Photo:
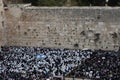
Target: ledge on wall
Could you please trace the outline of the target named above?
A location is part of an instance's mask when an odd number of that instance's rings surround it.
[[[30,7],[31,5],[31,3],[27,4],[25,4],[24,7]]]

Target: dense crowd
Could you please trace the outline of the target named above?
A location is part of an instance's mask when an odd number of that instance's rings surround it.
[[[6,47],[5,46],[0,48],[0,80],[42,80],[53,80],[51,76],[61,76],[72,77],[87,78],[101,80],[119,80],[120,78],[120,56],[119,52],[110,51],[94,50],[87,50],[69,49],[60,49],[50,48],[32,47],[24,47],[12,46]]]
[[[81,62],[81,65],[80,65],[73,70],[68,76],[80,77],[93,79],[94,80],[120,80],[120,53],[118,52],[119,53],[111,51],[110,52],[100,51],[95,52],[94,50],[93,54],[90,55],[90,58],[87,59]]]
[[[1,47],[0,56],[0,78],[3,79],[21,80],[31,80],[36,79],[45,80],[42,78],[47,78],[51,76],[65,76],[69,73],[76,67],[81,64],[81,61],[86,59],[89,58],[92,53],[92,51],[90,50],[84,50],[66,49],[59,49],[49,48],[31,47],[24,47],[11,46],[7,47]]]

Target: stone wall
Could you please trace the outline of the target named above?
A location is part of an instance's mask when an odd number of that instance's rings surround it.
[[[7,12],[6,10],[7,25],[9,25],[7,28],[7,45],[10,45],[15,46],[13,45],[22,46],[35,46],[46,47],[65,48],[78,48],[82,49],[86,48],[93,49],[115,50],[116,50],[119,48],[113,45],[116,44],[118,44],[120,41],[120,13],[120,8],[116,7],[110,8],[112,7],[25,7],[18,5],[9,5]]]
[[[6,28],[5,24],[5,20],[4,11],[3,4],[2,0],[0,0],[0,46],[5,45],[6,39],[5,35],[6,37],[5,32],[6,34],[5,30]]]

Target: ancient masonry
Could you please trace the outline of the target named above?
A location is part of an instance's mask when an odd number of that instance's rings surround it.
[[[114,50],[118,49],[119,48],[113,45],[115,44],[119,44],[120,42],[120,8],[116,7],[32,7],[28,5],[18,4],[10,4],[6,6],[8,7],[3,7],[3,5],[1,1],[0,4],[0,36],[0,45],[17,46],[34,46],[45,47],[64,48],[69,48],[82,49],[86,48],[93,49]]]
[[[6,35],[5,35],[6,33],[5,30],[6,32],[5,28],[6,30],[5,24],[4,20],[5,22],[4,10],[2,0],[0,0],[0,46],[5,44],[6,42]]]

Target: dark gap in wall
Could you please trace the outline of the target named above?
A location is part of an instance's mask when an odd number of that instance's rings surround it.
[[[20,30],[20,25],[18,25],[18,29]]]
[[[97,17],[97,19],[100,19],[101,18],[99,14]]]
[[[30,31],[30,29],[27,29],[27,31]]]
[[[33,29],[34,33],[36,30],[37,29]]]
[[[100,37],[100,33],[96,33],[94,34],[95,36],[94,42],[95,40],[95,42],[99,41]]]
[[[85,31],[83,31],[79,34],[82,35],[86,35]]]
[[[24,32],[24,35],[27,36],[27,32]]]
[[[74,47],[78,48],[76,47],[79,47],[78,43],[76,43],[75,42]]]
[[[112,33],[111,35],[113,39],[118,37],[116,32]]]
[[[44,41],[45,40],[42,40],[42,44]]]
[[[49,25],[48,28],[49,29],[50,29]]]
[[[4,27],[4,21],[2,21],[2,27]]]
[[[115,49],[115,46],[114,47]]]
[[[56,45],[57,45],[56,41],[55,44]]]
[[[37,33],[36,36],[39,36]]]
[[[61,45],[61,43],[58,44]]]
[[[105,48],[108,49],[108,47]]]

